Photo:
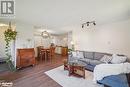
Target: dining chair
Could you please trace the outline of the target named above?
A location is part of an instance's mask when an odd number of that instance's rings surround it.
[[[40,51],[40,60],[41,60],[45,59],[46,61],[46,50],[42,49]]]
[[[50,47],[51,55],[52,56],[56,55],[55,54],[55,47]]]
[[[47,59],[51,60],[52,56],[51,55],[51,49],[47,49],[46,51],[46,55]]]
[[[41,49],[45,48],[43,47],[45,46],[38,46],[37,49],[37,58],[40,59],[41,55]]]

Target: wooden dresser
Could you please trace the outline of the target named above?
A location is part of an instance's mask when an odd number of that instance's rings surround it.
[[[28,66],[33,65],[34,67],[35,63],[35,53],[34,48],[27,48],[25,49],[17,49],[17,69]]]

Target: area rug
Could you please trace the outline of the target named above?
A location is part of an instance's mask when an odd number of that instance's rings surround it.
[[[46,72],[45,73],[51,78],[59,84],[64,87],[104,87],[102,85],[94,83],[93,80],[93,73],[88,71],[85,71],[85,79],[73,76],[68,76],[68,71],[66,70],[64,70],[63,66],[61,66],[56,68],[55,68]]]

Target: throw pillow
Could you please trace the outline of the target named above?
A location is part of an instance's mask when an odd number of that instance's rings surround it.
[[[84,58],[83,52],[79,51],[77,51],[77,57],[80,58]]]
[[[73,51],[72,54],[73,57],[77,57],[77,52],[75,51]]]
[[[112,56],[105,55],[99,60],[102,62],[108,63],[112,60]]]
[[[115,54],[114,53],[112,57],[114,58],[110,61],[112,62],[110,63],[117,64],[126,62],[127,58],[126,56],[119,56]]]

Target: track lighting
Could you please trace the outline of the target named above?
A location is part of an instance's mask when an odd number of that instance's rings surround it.
[[[92,22],[87,21],[89,22],[86,22],[82,24],[82,28],[84,28],[85,25],[90,26],[88,25],[93,24],[95,26],[96,25],[95,21],[90,21]]]
[[[82,28],[84,28],[84,24],[82,24]]]
[[[96,25],[95,21],[94,23],[93,21],[93,25]]]

